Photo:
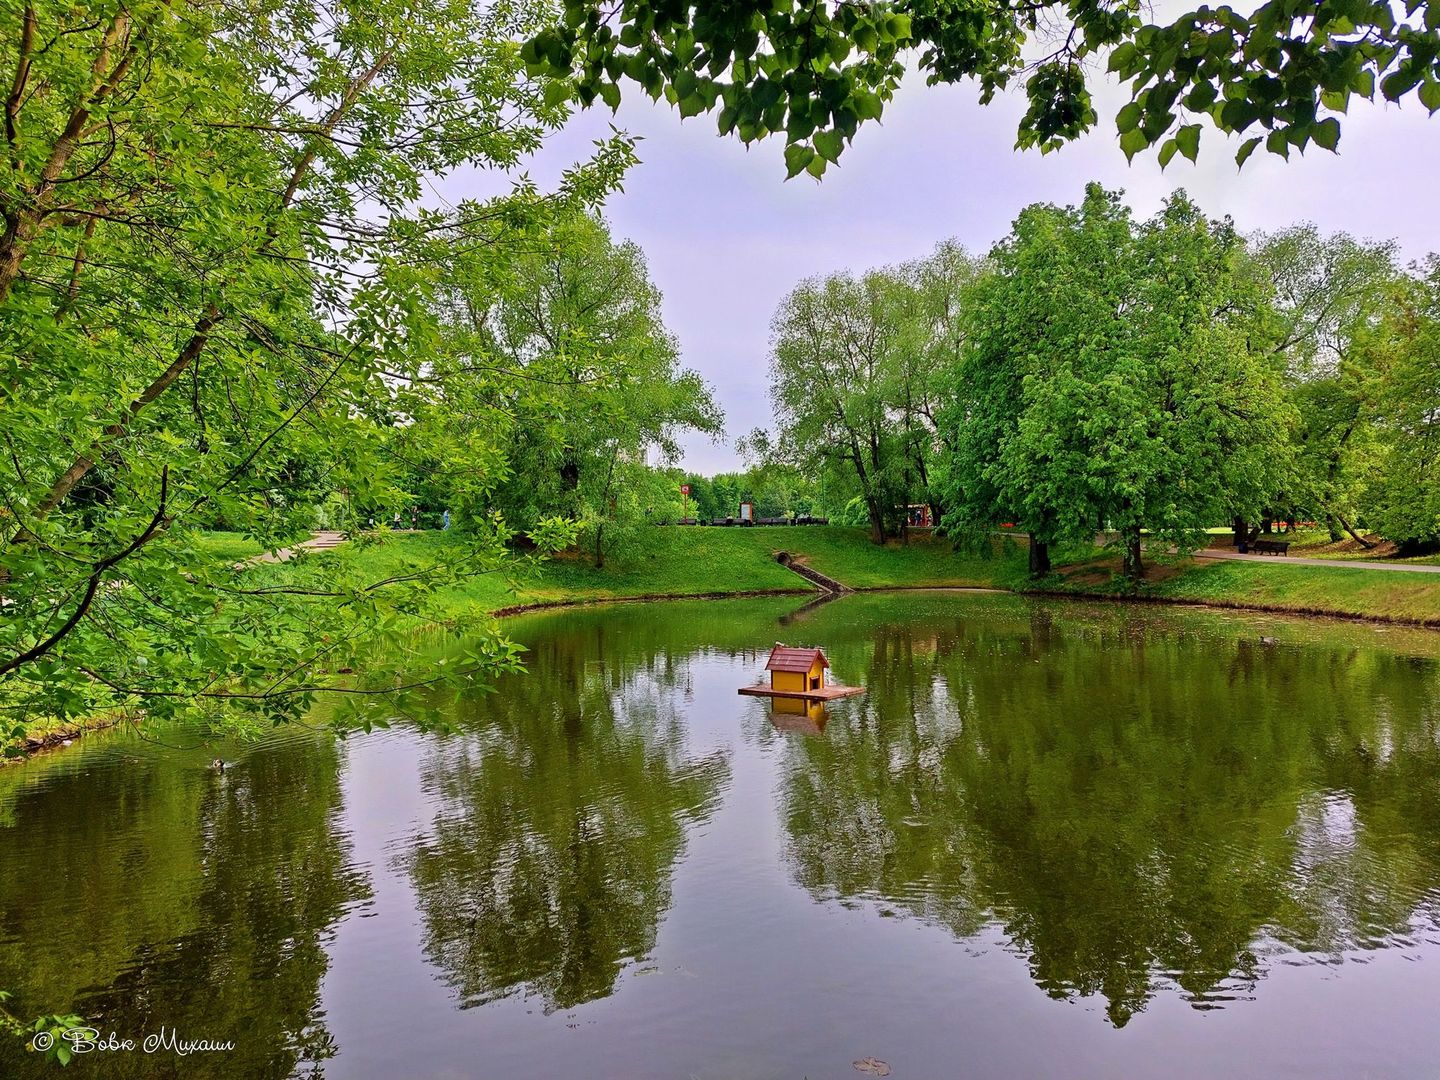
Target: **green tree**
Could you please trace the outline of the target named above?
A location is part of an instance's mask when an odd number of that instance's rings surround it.
[[[879,120],[910,62],[933,84],[975,79],[983,104],[1022,78],[1028,107],[1020,122],[1017,146],[1051,150],[1091,129],[1097,120],[1089,82],[1101,59],[1132,96],[1115,117],[1121,148],[1129,155],[1154,147],[1163,166],[1177,154],[1195,160],[1203,125],[1247,136],[1235,156],[1242,164],[1259,145],[1284,157],[1313,143],[1334,151],[1341,135],[1340,116],[1356,97],[1400,102],[1413,94],[1431,112],[1440,107],[1440,23],[1425,0],[1405,4],[1324,2],[1306,7],[1270,0],[1246,14],[1226,6],[1171,10],[1162,21],[1136,0],[1009,3],[980,7],[919,0],[823,5],[794,1],[722,3],[701,0],[665,5],[639,0],[607,5],[591,0],[566,0],[563,17],[528,41],[524,55],[533,73],[575,78],[578,100],[618,107],[624,82],[635,83],[654,100],[663,95],[684,117],[714,111],[720,131],[749,142],[774,134],[784,137],[787,172],[821,176],[863,122]]]
[[[239,690],[242,700],[277,718],[303,709],[320,670],[371,636],[414,598],[410,588],[323,575],[310,594],[238,587],[227,568],[206,567],[193,544],[192,528],[219,519],[274,544],[308,524],[309,507],[334,488],[376,506],[402,500],[396,467],[375,452],[387,432],[407,422],[403,385],[428,365],[436,329],[429,299],[450,272],[456,251],[483,249],[503,263],[546,221],[599,203],[634,159],[628,142],[616,135],[545,195],[524,180],[499,198],[433,211],[420,205],[427,176],[452,168],[513,169],[565,118],[568,107],[525,74],[519,43],[550,16],[541,3],[474,5],[461,0],[389,5],[121,2],[99,7],[23,2],[6,6],[0,64],[9,86],[4,125],[6,165],[0,169],[0,394],[4,438],[0,522],[0,691],[9,719],[143,704],[152,712],[190,710]],[[469,569],[496,563],[502,553],[492,537],[476,544]],[[454,569],[433,567],[429,584]]]
[[[1281,328],[1277,349],[1285,355],[1291,396],[1298,418],[1295,472],[1283,495],[1285,516],[1293,521],[1298,511],[1324,519],[1333,542],[1342,539],[1342,528],[1365,547],[1372,544],[1355,530],[1380,446],[1376,397],[1381,384],[1360,344],[1373,341],[1371,330],[1391,303],[1401,277],[1394,244],[1359,241],[1343,233],[1323,236],[1313,224],[1306,224],[1252,238],[1251,245],[1258,266],[1273,284]]]
[[[1372,475],[1373,522],[1381,534],[1406,548],[1433,547],[1440,539],[1440,257],[1432,255],[1420,275],[1394,291],[1391,305],[1362,348],[1379,384],[1374,396],[1383,441]]]
[[[701,377],[680,366],[677,345],[661,321],[660,294],[649,279],[642,252],[632,243],[616,243],[601,220],[580,214],[560,220],[536,235],[532,250],[497,273],[490,253],[461,259],[438,300],[444,322],[436,353],[422,377],[413,380],[416,446],[432,443],[428,456],[452,481],[454,500],[466,518],[478,522],[498,511],[509,527],[530,530],[547,518],[562,517],[577,524],[597,566],[655,512],[680,499],[649,466],[650,453],[667,462],[679,457],[678,435],[687,429],[718,433],[722,419]]]
[[[806,281],[784,298],[772,321],[771,399],[780,433],[772,454],[812,477],[838,474],[854,486],[864,504],[872,539],[878,544],[895,531],[914,480],[907,455],[907,433],[893,406],[906,362],[905,320],[911,296],[888,272],[870,272],[859,279],[845,273]]]
[[[1229,223],[1210,221],[1181,193],[1149,222],[1136,224],[1118,196],[1091,184],[1080,208],[1030,207],[990,256],[994,271],[976,292],[971,340],[952,376],[954,401],[947,419],[962,431],[947,473],[956,525],[977,530],[1008,519],[1023,525],[1032,537],[1032,572],[1047,570],[1047,545],[1059,540],[1090,540],[1099,529],[1115,528],[1122,539],[1126,575],[1141,575],[1141,535],[1146,528],[1163,543],[1194,546],[1212,521],[1250,512],[1275,489],[1286,456],[1287,411],[1277,370],[1264,346],[1271,326],[1267,296],[1244,269],[1242,244]]]

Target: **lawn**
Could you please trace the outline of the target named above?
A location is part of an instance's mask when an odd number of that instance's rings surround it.
[[[257,541],[240,532],[220,531],[209,531],[195,534],[194,540],[195,546],[202,555],[213,558],[217,561],[236,562],[260,554],[264,547]]]
[[[767,592],[810,592],[814,586],[776,562],[782,550],[851,588],[993,586],[1003,577],[1011,577],[1023,561],[1023,548],[1005,544],[992,558],[953,553],[949,542],[918,532],[907,546],[896,542],[880,547],[871,544],[864,529],[833,526],[753,528],[654,528],[597,569],[584,554],[568,553],[548,560],[524,561],[506,571],[477,576],[435,595],[435,614],[451,618],[478,615],[522,605],[659,596],[672,597]],[[436,561],[462,558],[468,547],[458,533],[431,532],[387,537],[376,543],[347,545],[330,556],[361,565],[377,581]],[[272,566],[259,572],[284,575],[292,571]]]
[[[1151,566],[1148,580],[1136,590],[1117,578],[1118,558],[1110,557],[1063,569],[1040,586],[1050,591],[1244,607],[1309,614],[1331,614],[1440,625],[1440,576],[1343,566],[1327,567],[1288,565],[1279,559],[1256,562],[1181,559]]]
[[[549,560],[521,560],[503,572],[483,574],[438,591],[427,600],[427,617],[454,622],[528,605],[634,598],[812,591],[809,583],[776,562],[782,550],[850,588],[988,587],[1148,599],[1440,623],[1440,577],[1361,568],[1296,566],[1277,559],[1261,563],[1180,559],[1153,563],[1150,579],[1136,590],[1117,577],[1118,558],[1091,550],[1055,551],[1056,574],[1037,584],[1026,576],[1024,543],[1000,538],[990,556],[954,551],[947,539],[914,533],[909,544],[874,546],[862,528],[830,527],[654,528],[596,569],[584,555],[568,554]],[[351,543],[322,558],[343,560],[363,570],[367,581],[401,575],[437,561],[463,559],[469,548],[458,532],[389,535],[374,543]],[[304,573],[304,563],[248,569],[246,574],[285,577]]]

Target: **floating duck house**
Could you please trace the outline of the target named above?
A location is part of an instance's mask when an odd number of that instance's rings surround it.
[[[822,650],[818,648],[794,648],[777,644],[772,650],[765,669],[770,673],[772,690],[791,692],[819,691],[825,684],[825,672],[830,666]]]
[[[789,647],[776,643],[765,666],[770,675],[770,687],[758,686],[741,688],[739,693],[762,696],[803,698],[822,701],[862,693],[861,688],[826,685],[826,673],[830,665],[821,649]]]

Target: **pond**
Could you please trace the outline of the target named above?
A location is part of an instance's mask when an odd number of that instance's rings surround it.
[[[905,1077],[1435,1076],[1440,1034],[1440,634],[1177,609],[1053,603],[999,595],[919,593],[853,596],[815,608],[791,598],[617,606],[525,616],[510,623],[532,670],[453,704],[457,733],[425,736],[402,726],[338,743],[299,727],[220,752],[232,766],[210,770],[217,748],[165,733],[100,735],[0,774],[0,979],[24,1013],[75,1010],[104,1032],[234,1043],[228,1051],[92,1052],[65,1075],[117,1077],[538,1078],[845,1078],[872,1057]],[[866,687],[865,695],[796,713],[735,691],[756,680],[774,641],[824,646],[840,681]],[[0,1047],[0,1077],[52,1074],[9,1044]]]

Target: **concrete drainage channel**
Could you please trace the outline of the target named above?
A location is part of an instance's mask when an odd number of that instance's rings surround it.
[[[821,591],[833,595],[837,595],[853,591],[841,583],[799,562],[789,552],[781,551],[776,554],[776,561],[788,569],[816,585]]]

